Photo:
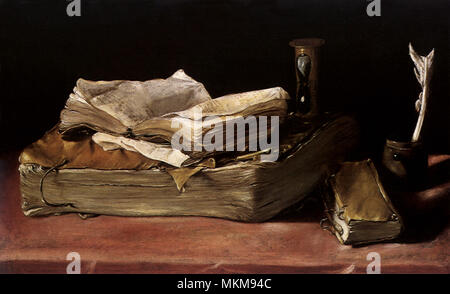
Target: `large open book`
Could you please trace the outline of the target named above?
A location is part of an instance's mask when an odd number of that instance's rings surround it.
[[[192,167],[167,169],[158,163],[133,152],[116,150],[112,151],[104,151],[89,139],[81,142],[82,155],[73,155],[66,168],[51,171],[49,166],[63,162],[74,146],[60,138],[57,132],[49,133],[42,139],[26,149],[20,159],[21,192],[23,197],[22,208],[25,214],[31,216],[57,214],[70,212],[130,216],[170,216],[191,215],[217,217],[243,221],[265,221],[308,196],[335,166],[349,156],[358,143],[358,128],[356,122],[348,117],[327,118],[310,125],[300,134],[284,137],[279,147],[287,150],[277,162],[262,162],[255,156],[239,156],[225,160],[217,159],[216,164],[205,164]],[[46,150],[53,150],[50,156]]]
[[[199,131],[192,128],[202,128],[202,124],[195,124],[194,120],[203,120],[208,117],[214,119],[208,122],[213,125],[219,121],[224,121],[227,116],[229,120],[250,116],[277,116],[284,118],[287,114],[287,105],[288,93],[280,87],[228,95],[212,99],[202,84],[197,82],[180,70],[166,80],[158,79],[144,82],[128,81],[93,82],[79,79],[73,93],[69,97],[61,114],[60,130],[63,134],[77,131],[81,128],[88,128],[99,132],[130,137],[138,137],[143,140],[160,142],[159,138],[170,143],[174,133],[183,129],[189,131],[183,137],[193,142],[200,141],[194,136],[202,136],[211,129],[205,127]]]
[[[228,95],[212,100],[204,86],[180,70],[166,80],[159,79],[142,82],[134,81],[105,81],[93,82],[79,79],[62,112],[59,130],[65,138],[76,137],[83,133],[94,134],[92,139],[106,150],[121,148],[142,153],[149,158],[159,160],[178,167],[191,164],[213,153],[232,150],[243,151],[255,151],[251,147],[264,140],[269,140],[271,136],[272,118],[276,118],[276,123],[282,123],[287,115],[287,105],[288,93],[279,87]],[[234,126],[252,123],[252,118],[255,123],[255,130],[246,128],[245,132],[238,134],[239,127],[234,133]],[[205,146],[205,136],[215,142]],[[262,124],[255,118],[266,118]],[[174,142],[180,147],[172,151]],[[244,147],[237,146],[242,138]],[[252,133],[258,136],[247,136]],[[226,126],[233,126],[228,130]],[[217,143],[219,138],[221,143]]]

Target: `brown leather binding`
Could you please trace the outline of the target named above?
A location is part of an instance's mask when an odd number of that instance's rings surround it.
[[[152,160],[139,154],[139,153],[123,150],[104,151],[101,147],[93,142],[89,136],[76,141],[72,141],[64,140],[58,130],[58,126],[56,126],[44,134],[42,138],[25,148],[21,154],[19,160],[23,164],[37,164],[44,167],[53,167],[67,161],[65,165],[59,168],[87,168],[107,170],[124,169],[131,169],[142,170],[151,168],[160,164],[158,161]]]

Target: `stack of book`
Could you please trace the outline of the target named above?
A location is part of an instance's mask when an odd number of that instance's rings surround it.
[[[288,112],[289,94],[280,87],[229,95],[212,99],[203,85],[179,70],[172,77],[141,82],[133,81],[103,81],[95,82],[79,79],[60,116],[60,122],[40,139],[26,148],[20,156],[22,208],[25,215],[32,216],[68,213],[78,213],[83,216],[100,214],[128,216],[170,216],[191,215],[217,217],[243,221],[264,221],[305,198],[354,150],[358,142],[358,126],[351,117],[323,114],[307,122]]]

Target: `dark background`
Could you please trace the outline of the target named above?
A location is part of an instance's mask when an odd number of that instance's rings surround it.
[[[370,17],[366,15],[367,0],[337,1],[295,0],[232,0],[226,1],[148,0],[82,0],[81,17],[68,17],[66,11],[67,1],[0,1],[0,123],[2,134],[1,151],[19,149],[39,138],[58,121],[59,115],[78,77],[93,80],[112,80],[117,79],[144,80],[169,76],[179,68],[203,83],[213,97],[235,92],[281,86],[295,96],[295,75],[293,61],[293,49],[287,45],[291,39],[303,37],[321,37],[327,41],[323,51],[321,90],[326,109],[351,112],[356,114],[363,128],[363,146],[370,152],[378,152],[382,147],[384,138],[392,133],[408,136],[412,135],[417,115],[414,110],[414,104],[420,89],[413,73],[413,65],[408,54],[408,44],[411,40],[418,53],[425,55],[435,47],[435,71],[433,79],[431,103],[425,126],[425,142],[432,153],[450,151],[450,125],[448,12],[449,0],[381,0],[381,17]]]

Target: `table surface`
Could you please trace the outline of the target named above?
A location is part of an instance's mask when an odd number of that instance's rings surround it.
[[[421,192],[405,194],[409,219],[406,237],[396,242],[354,247],[341,245],[334,236],[320,228],[319,221],[322,215],[318,202],[311,201],[298,212],[285,215],[263,223],[243,223],[213,218],[195,217],[126,217],[100,216],[84,220],[74,214],[45,217],[27,217],[21,212],[17,152],[0,156],[0,273],[65,273],[69,263],[66,259],[67,253],[76,252],[81,255],[81,273],[365,273],[370,261],[366,259],[370,252],[377,252],[381,257],[381,273],[449,273],[449,250],[448,201],[450,189],[450,156],[432,156],[429,161],[431,167],[439,176],[433,178],[433,185]]]

